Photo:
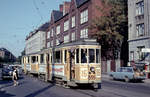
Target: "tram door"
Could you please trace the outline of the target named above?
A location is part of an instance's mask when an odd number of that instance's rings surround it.
[[[51,80],[50,71],[50,55],[48,54],[46,54],[46,60],[47,68],[46,66],[47,70],[47,76],[46,74],[47,80]]]
[[[74,51],[69,51],[69,55],[70,61],[69,59],[70,67],[70,80],[74,80],[75,78],[75,55]]]

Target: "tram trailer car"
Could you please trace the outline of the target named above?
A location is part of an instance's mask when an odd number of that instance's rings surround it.
[[[22,57],[22,67],[25,74],[29,74],[27,73],[31,71],[31,64],[29,62],[29,56],[26,55]]]

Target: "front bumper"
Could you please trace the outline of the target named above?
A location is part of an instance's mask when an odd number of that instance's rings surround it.
[[[146,76],[138,76],[133,78],[135,79],[133,80],[145,80],[146,78]]]

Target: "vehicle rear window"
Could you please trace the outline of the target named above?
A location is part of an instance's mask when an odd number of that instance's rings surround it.
[[[133,68],[127,68],[127,72],[133,72],[132,69]]]

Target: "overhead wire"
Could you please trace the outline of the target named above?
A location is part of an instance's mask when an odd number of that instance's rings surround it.
[[[40,11],[38,6],[37,5],[35,0],[33,0],[33,4],[35,8],[37,11],[37,13],[40,17],[41,18],[37,25],[35,26],[36,29],[38,26],[41,22],[42,20],[43,22],[43,17]],[[43,4],[44,4],[44,3],[43,2]],[[33,28],[34,28],[34,27],[33,27]]]

